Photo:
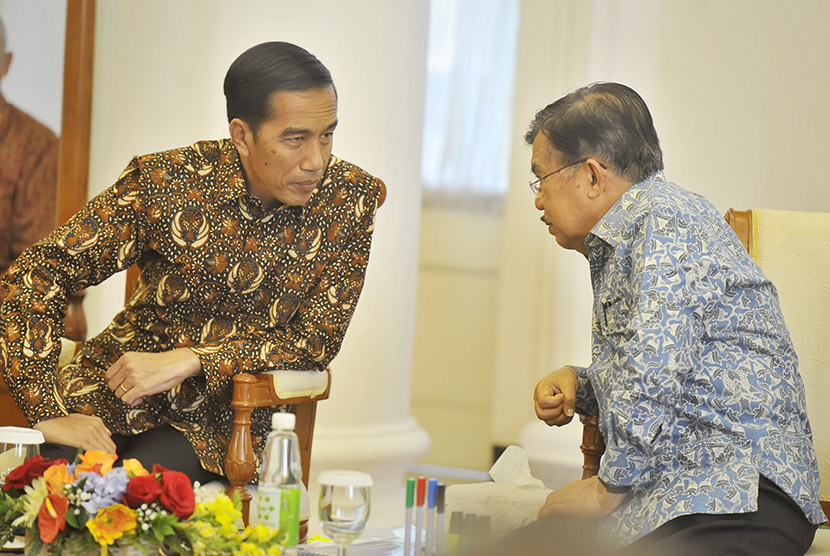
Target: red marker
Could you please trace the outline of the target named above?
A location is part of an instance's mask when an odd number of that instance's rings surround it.
[[[416,516],[415,543],[415,556],[420,556],[421,552],[423,516],[426,490],[426,478],[422,476],[417,479],[416,490],[416,507],[417,505]]]

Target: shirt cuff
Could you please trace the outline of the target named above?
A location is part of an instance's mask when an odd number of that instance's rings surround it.
[[[598,477],[599,481],[608,492],[614,494],[622,494],[626,493],[630,491],[632,487],[624,485],[612,485],[608,483],[602,479]]]

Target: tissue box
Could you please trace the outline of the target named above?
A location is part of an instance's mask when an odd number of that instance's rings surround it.
[[[489,471],[493,481],[488,483],[450,485],[446,490],[445,515],[451,516],[453,512],[469,513],[490,516],[491,531],[494,535],[499,536],[536,520],[537,514],[551,490],[544,487],[543,483],[531,475],[526,453],[519,446],[509,446]]]
[[[452,515],[452,512],[472,513],[478,515],[490,515],[492,534],[499,536],[535,521],[539,510],[550,491],[542,487],[492,483],[452,485],[446,489],[446,504],[445,515]]]

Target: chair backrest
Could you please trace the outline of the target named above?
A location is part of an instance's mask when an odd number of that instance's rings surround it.
[[[749,253],[778,290],[782,311],[799,358],[799,370],[805,384],[808,414],[811,422],[822,481],[821,502],[826,514],[830,509],[830,405],[823,399],[830,391],[830,373],[825,369],[830,361],[830,342],[827,337],[830,326],[830,245],[824,240],[830,233],[830,213],[800,212],[756,209],[743,211],[730,209],[725,217]],[[604,447],[602,436],[598,431],[595,417],[584,418],[583,442],[581,446],[584,456],[583,479],[596,474]]]
[[[807,409],[814,435],[814,443],[818,456],[822,487],[821,494],[822,506],[826,513],[830,508],[830,407],[826,400],[830,390],[830,373],[827,369],[830,357],[830,246],[825,239],[830,233],[830,213],[784,211],[755,209],[746,211],[729,211],[727,219],[736,231],[750,254],[777,288],[783,314],[799,359],[799,371],[805,383]]]

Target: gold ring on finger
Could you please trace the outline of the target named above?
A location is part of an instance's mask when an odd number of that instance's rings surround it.
[[[120,387],[126,394],[129,390],[127,388],[126,389],[123,383],[120,386]]]

